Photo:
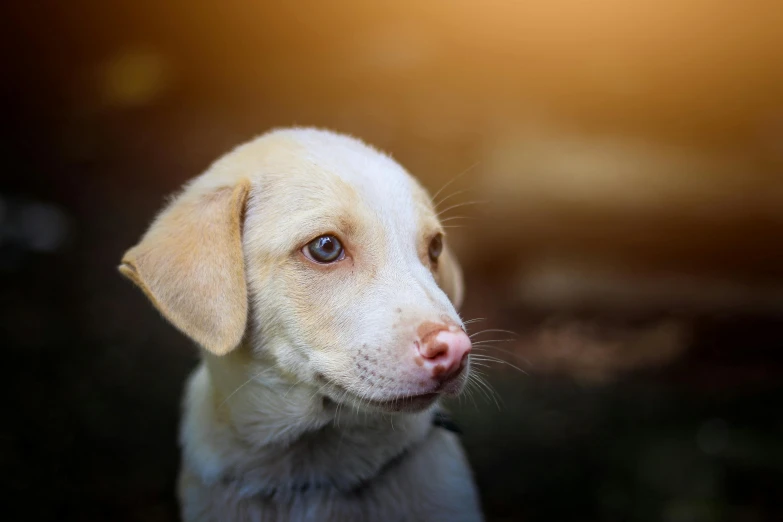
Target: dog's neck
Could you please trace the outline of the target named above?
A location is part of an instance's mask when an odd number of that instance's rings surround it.
[[[349,488],[370,479],[426,437],[432,428],[432,410],[411,414],[384,415],[356,411],[351,407],[340,408],[322,398],[315,387],[300,384],[281,373],[272,362],[266,363],[239,351],[220,358],[209,355],[194,373],[188,385],[181,437],[187,466],[207,483],[230,482],[242,495],[255,495],[281,486],[293,490],[307,484],[329,483],[338,488]]]

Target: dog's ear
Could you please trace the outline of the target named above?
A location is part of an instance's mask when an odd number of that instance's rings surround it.
[[[464,294],[464,286],[462,270],[453,252],[445,243],[443,249],[438,261],[439,266],[436,279],[438,284],[447,295],[456,309],[459,309],[462,303]]]
[[[187,189],[168,206],[156,219],[138,244],[125,253],[119,271],[140,287],[158,310],[176,327],[206,349],[218,355],[226,354],[240,344],[247,324],[248,300],[241,235],[244,210],[250,187],[249,181],[244,180],[238,184],[208,191]]]

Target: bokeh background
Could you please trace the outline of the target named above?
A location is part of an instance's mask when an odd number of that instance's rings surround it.
[[[491,341],[485,352],[508,362],[481,369],[491,387],[451,405],[465,432],[463,437],[490,521],[783,521],[783,177],[783,9],[774,1],[683,0],[342,2],[22,1],[0,3],[1,107],[0,265],[3,384],[2,476],[5,520],[175,520],[176,428],[182,383],[196,362],[196,351],[115,270],[123,251],[137,240],[168,194],[235,145],[275,126],[316,125],[354,134],[388,151],[422,181],[448,208],[449,234],[465,267],[468,295],[464,313],[473,330],[504,329],[476,337]]]

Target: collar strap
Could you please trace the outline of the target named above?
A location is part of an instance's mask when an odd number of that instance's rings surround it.
[[[454,422],[449,415],[442,411],[435,411],[432,421],[434,426],[450,431],[457,434],[462,434],[462,432],[458,425]]]

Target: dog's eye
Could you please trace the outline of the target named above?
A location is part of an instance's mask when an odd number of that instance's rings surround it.
[[[443,246],[442,234],[437,234],[431,241],[428,248],[428,253],[430,260],[434,265],[437,261],[442,252]]]
[[[342,245],[338,239],[332,235],[324,235],[313,240],[302,249],[305,256],[314,261],[320,263],[331,263],[344,258],[344,250]]]

